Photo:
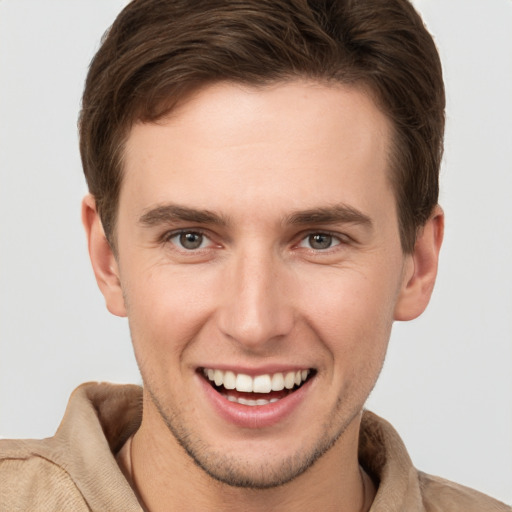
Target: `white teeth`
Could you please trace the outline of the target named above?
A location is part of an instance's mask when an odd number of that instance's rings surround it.
[[[219,370],[215,370],[214,373],[214,381],[217,386],[219,386],[223,384],[223,372]]]
[[[251,393],[269,393],[272,391],[280,391],[286,388],[290,390],[304,382],[308,377],[310,373],[309,369],[295,371],[291,371],[286,373],[264,374],[253,377],[246,374],[236,374],[232,371],[224,371],[217,369],[206,368],[202,370],[205,377],[217,386],[222,386],[227,390],[231,390],[235,389],[240,392]]]
[[[224,374],[223,383],[224,387],[229,390],[234,389],[235,389],[236,385],[236,375],[232,372],[227,370]]]
[[[260,393],[269,393],[272,389],[272,384],[270,375],[264,375],[256,376],[253,381],[253,392]]]
[[[240,397],[236,397],[229,395],[223,394],[224,398],[231,402],[235,402],[243,405],[252,406],[260,406],[267,405],[270,403],[274,403],[280,400],[275,398],[269,400],[263,399],[251,400],[253,399],[247,399]]]
[[[284,378],[284,385],[286,389],[291,389],[294,387],[295,383],[295,373],[293,372],[288,372]]]
[[[252,392],[253,390],[253,379],[248,375],[242,374],[238,374],[236,378],[236,390],[240,392]]]
[[[272,376],[271,387],[273,391],[280,391],[284,389],[284,378],[282,373],[277,373]]]

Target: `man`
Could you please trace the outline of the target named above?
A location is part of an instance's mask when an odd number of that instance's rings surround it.
[[[405,1],[338,2],[333,5],[257,1],[253,2],[191,2],[135,1],[121,13],[92,63],[85,89],[80,123],[82,162],[91,194],[83,200],[83,215],[94,272],[110,312],[127,317],[145,389],[91,383],[76,390],[57,436],[47,441],[3,442],[0,470],[4,484],[0,502],[5,509],[182,510],[347,510],[509,510],[506,506],[471,490],[416,472],[398,435],[387,422],[362,410],[382,365],[393,321],[414,319],[426,308],[434,284],[443,232],[443,214],[436,202],[444,120],[444,97],[440,64],[432,41],[411,6]]]

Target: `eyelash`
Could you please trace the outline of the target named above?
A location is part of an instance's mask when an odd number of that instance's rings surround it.
[[[326,231],[321,231],[312,231],[300,234],[299,242],[295,244],[295,246],[317,254],[330,252],[331,250],[335,250],[336,247],[350,243],[350,239],[347,235]],[[180,230],[164,233],[161,239],[161,243],[170,243],[176,246],[182,251],[192,253],[196,253],[201,250],[207,249],[207,247],[187,248],[180,242],[172,242],[172,240],[185,235],[197,235],[203,238],[200,243],[201,246],[205,241],[204,239],[208,240],[212,243],[211,237],[204,231],[200,229],[180,229]],[[316,249],[309,246],[308,247],[301,245],[316,236],[330,237],[331,241],[330,247]],[[333,244],[332,242],[337,242]]]
[[[203,230],[197,229],[182,229],[177,231],[167,232],[163,235],[162,240],[163,243],[170,243],[173,245],[178,245],[177,243],[173,243],[172,240],[178,237],[185,235],[197,235],[204,238],[202,239],[201,246],[205,239],[210,240],[211,243],[211,239]],[[198,250],[205,249],[204,247],[199,247],[195,249],[188,249],[182,246],[180,249],[186,252],[197,252]]]
[[[331,250],[335,250],[335,248],[339,246],[348,244],[350,240],[348,236],[343,234],[326,231],[311,231],[302,235],[298,244],[299,247],[303,247],[307,250],[312,251],[316,253],[325,253]],[[316,249],[312,247],[305,247],[300,244],[304,243],[308,243],[306,242],[316,236],[320,236],[332,238],[332,242],[338,242],[323,249]]]

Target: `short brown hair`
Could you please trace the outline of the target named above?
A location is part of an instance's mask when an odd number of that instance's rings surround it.
[[[440,60],[434,42],[411,4],[405,0],[133,0],[120,14],[104,37],[101,47],[92,61],[85,86],[79,123],[82,162],[89,189],[95,198],[107,238],[115,246],[115,226],[122,175],[123,147],[133,123],[155,121],[167,114],[178,101],[205,84],[222,81],[232,81],[256,86],[299,78],[311,79],[328,83],[356,84],[367,89],[394,126],[390,163],[390,176],[396,197],[402,247],[405,253],[413,250],[417,231],[427,220],[438,200],[438,178],[443,145],[445,97]]]

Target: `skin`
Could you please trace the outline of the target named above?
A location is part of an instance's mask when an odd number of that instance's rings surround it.
[[[434,284],[443,230],[443,213],[438,207],[419,234],[413,254],[402,253],[395,200],[389,178],[388,159],[391,125],[367,94],[355,88],[294,81],[256,89],[222,82],[200,90],[159,123],[134,125],[127,142],[116,235],[116,258],[105,239],[92,196],[84,198],[83,215],[94,272],[111,313],[128,317],[135,353],[144,383],[143,421],[132,442],[133,479],[141,500],[150,511],[186,508],[192,510],[312,510],[368,510],[375,491],[356,460],[361,411],[382,367],[393,321],[415,319],[426,307]],[[285,367],[313,368],[316,372],[298,406],[277,423],[261,428],[243,428],[222,417],[205,394],[198,368],[240,368],[262,373],[270,367]],[[180,231],[202,235],[201,247],[191,250],[180,245]],[[175,205],[210,216],[184,215]],[[319,240],[327,243],[324,249],[314,244]]]

